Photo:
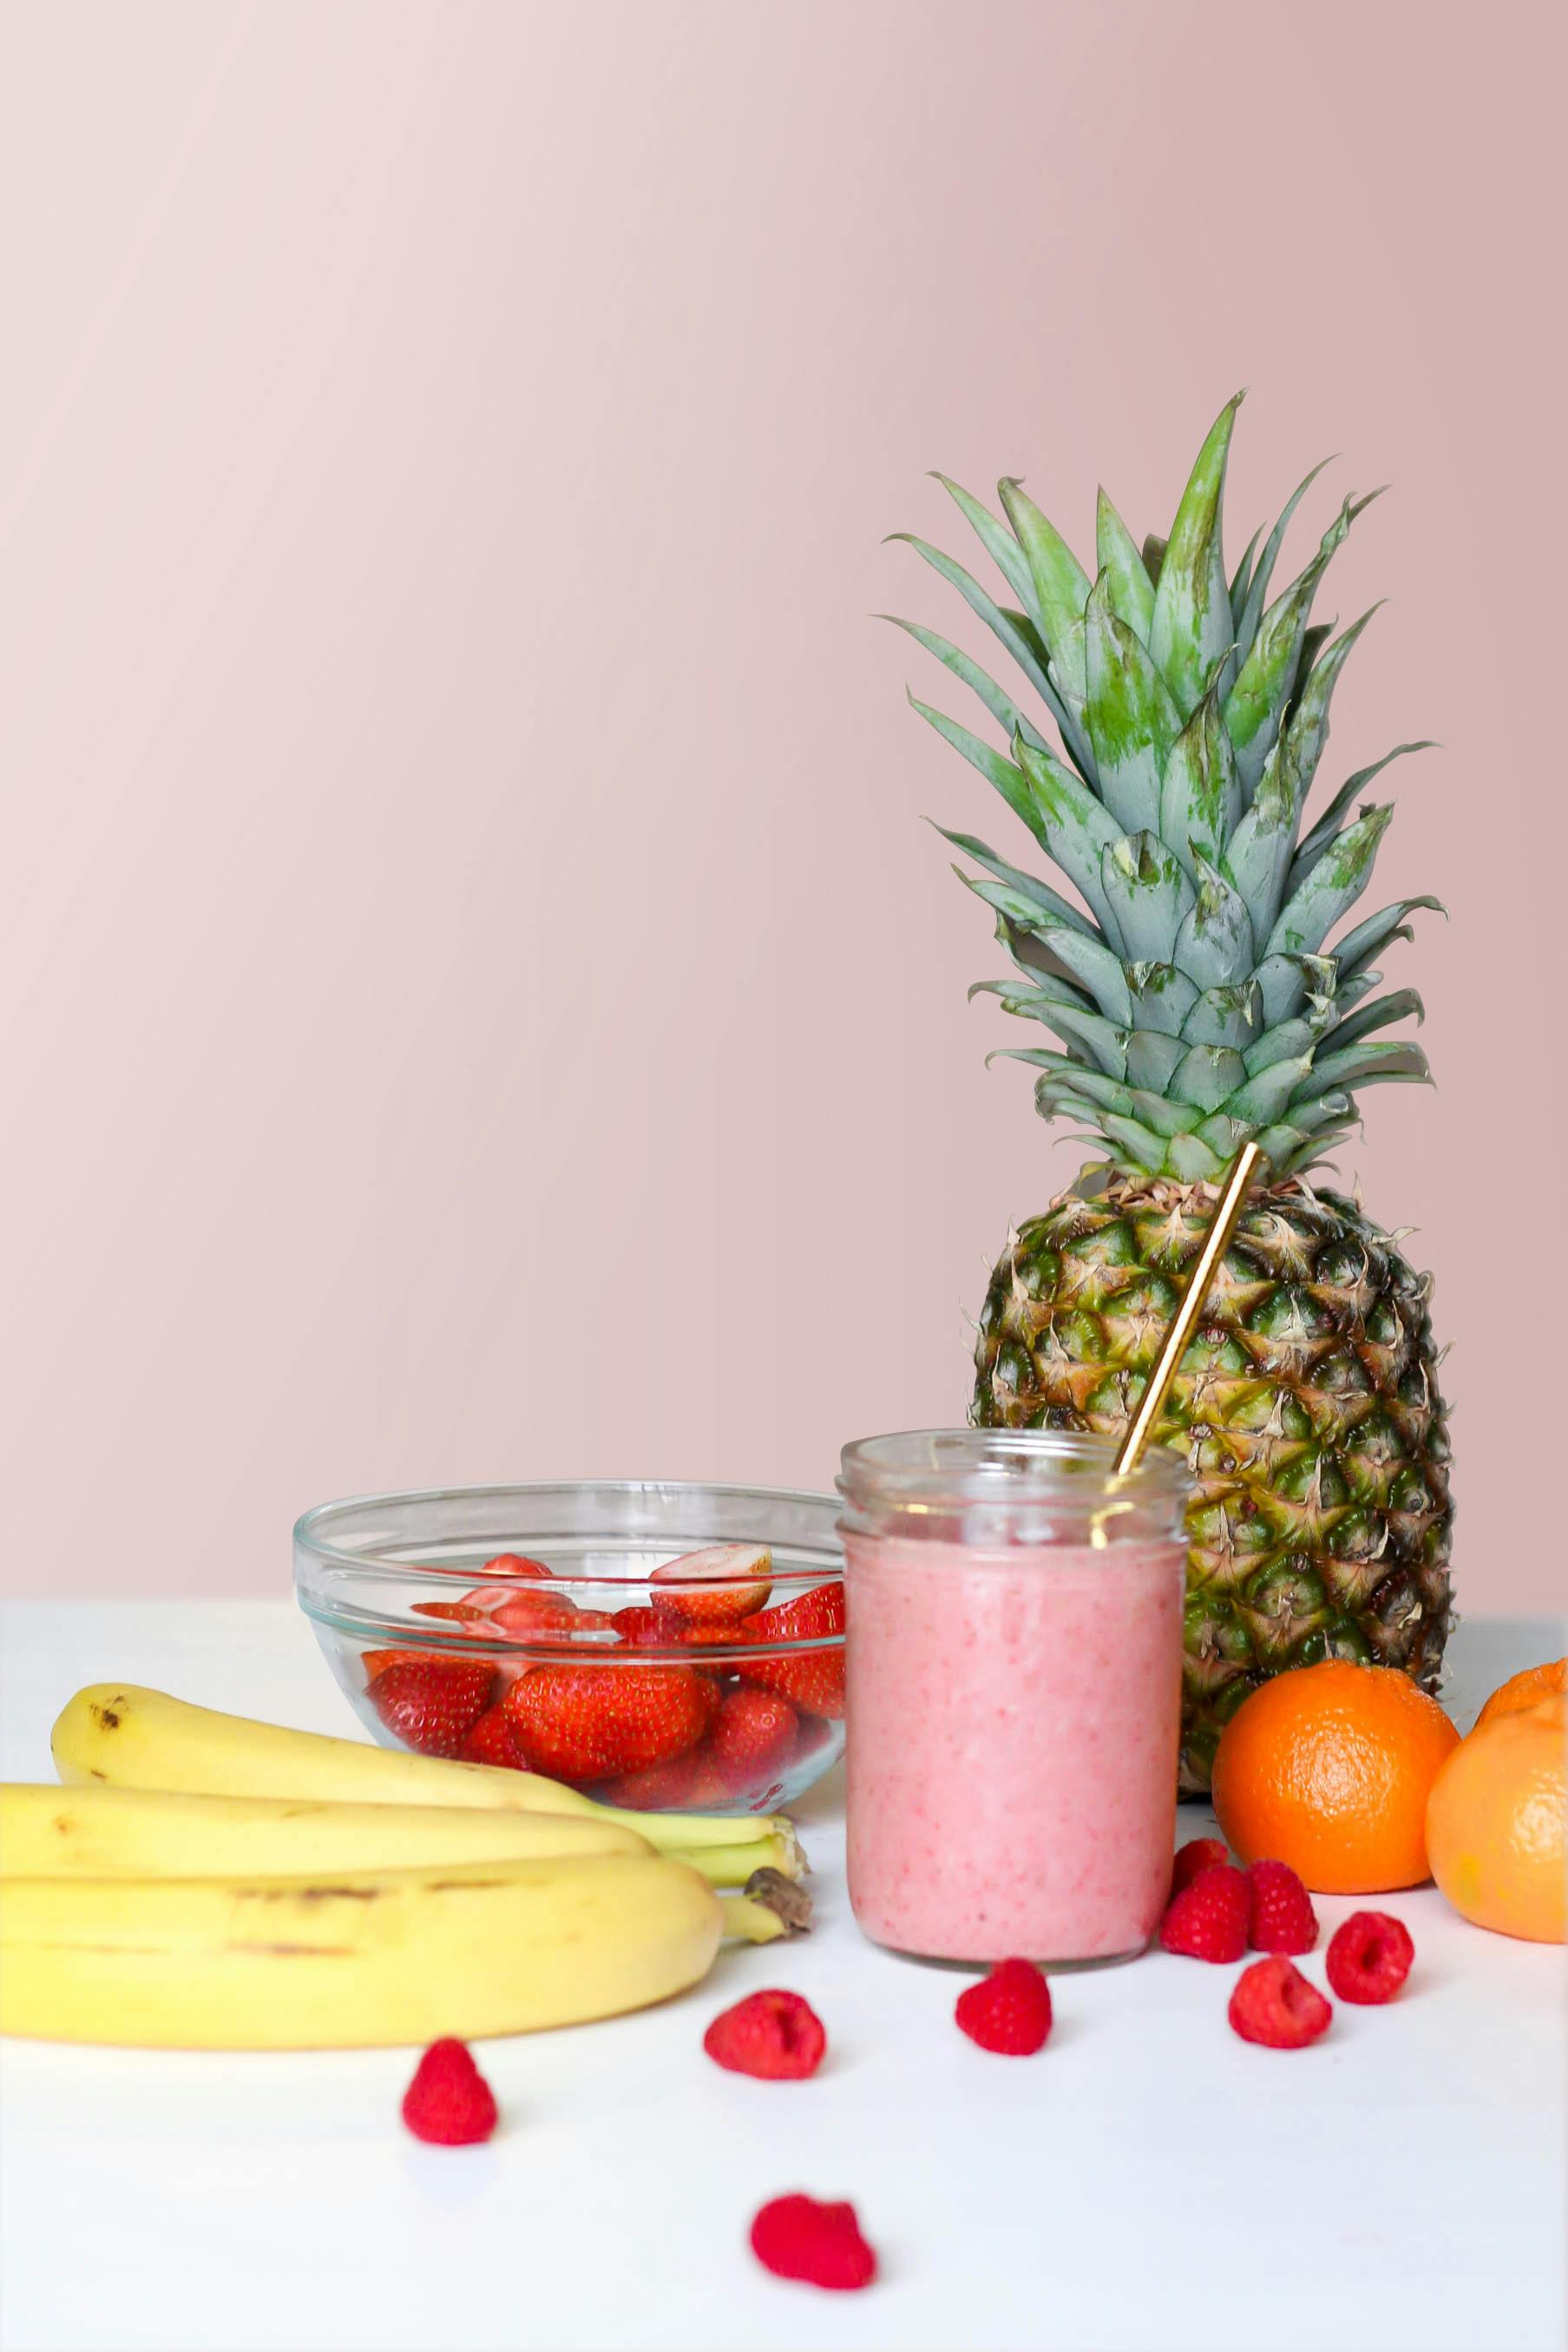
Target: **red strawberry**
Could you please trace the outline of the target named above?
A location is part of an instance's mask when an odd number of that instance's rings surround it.
[[[479,1572],[484,1575],[522,1580],[527,1579],[548,1579],[553,1574],[549,1567],[538,1559],[511,1553],[502,1553],[486,1561]]]
[[[853,2206],[846,2202],[824,2203],[800,2193],[777,2199],[763,2206],[753,2221],[749,2239],[758,2259],[774,2274],[830,2289],[852,2291],[867,2287],[876,2277],[876,2256],[862,2235]]]
[[[671,1665],[594,1665],[574,1664],[540,1665],[510,1688],[503,1705],[534,1769],[555,1777],[591,1781],[641,1770],[681,1754],[701,1738],[707,1712],[692,1669]]]
[[[502,1597],[497,1595],[489,1613],[492,1622],[511,1639],[527,1639],[550,1629],[575,1623],[579,1613],[573,1602],[565,1595],[541,1591],[520,1591]]]
[[[1324,2033],[1332,2019],[1332,2006],[1284,1956],[1278,1955],[1255,1962],[1242,1971],[1230,1996],[1228,2013],[1232,2029],[1245,2041],[1272,2048],[1290,2049],[1303,2047]]]
[[[724,1688],[716,1674],[697,1669],[695,1675],[698,1696],[706,1713],[705,1732],[711,1729],[726,1696]]]
[[[691,1793],[698,1766],[700,1750],[695,1748],[675,1758],[637,1772],[622,1775],[606,1784],[602,1792],[605,1801],[620,1808],[641,1811],[681,1811],[692,1809]]]
[[[721,1811],[730,1807],[733,1799],[721,1769],[713,1755],[709,1742],[705,1739],[691,1754],[692,1779],[682,1802],[681,1810],[693,1811]]]
[[[424,2142],[444,2145],[465,2145],[487,2139],[495,2130],[498,2114],[494,2095],[463,2041],[446,2037],[432,2044],[422,2056],[401,2105],[403,2119],[409,2130]]]
[[[1052,2023],[1052,2008],[1047,1980],[1039,1968],[1021,1958],[1009,1958],[993,1967],[985,1979],[967,1988],[957,1999],[955,2013],[958,2027],[982,2048],[998,2054],[1018,2055],[1034,2054],[1045,2044]]]
[[[686,1624],[732,1627],[764,1608],[768,1596],[771,1554],[767,1546],[734,1544],[707,1547],[654,1569],[650,1583],[662,1589],[654,1598],[660,1611]],[[692,1589],[706,1582],[710,1590]]]
[[[487,1614],[486,1611],[465,1599],[455,1601],[415,1601],[411,1605],[413,1611],[424,1615],[455,1622],[461,1624],[482,1622]]]
[[[1174,1860],[1170,1892],[1167,1901],[1172,1901],[1205,1868],[1226,1865],[1229,1859],[1228,1850],[1222,1841],[1216,1839],[1201,1839],[1189,1842],[1177,1850]]]
[[[1247,1948],[1250,1886],[1244,1872],[1222,1865],[1203,1869],[1168,1907],[1160,1928],[1160,1943],[1166,1950],[1218,1964],[1239,1958]]]
[[[1331,1938],[1325,1957],[1325,1971],[1332,1990],[1339,1998],[1355,2004],[1379,2004],[1393,1999],[1405,1983],[1415,1957],[1414,1943],[1404,1923],[1396,1916],[1375,1912],[1357,1912],[1345,1920]]]
[[[422,1666],[433,1663],[438,1666],[445,1662],[447,1653],[426,1649],[388,1647],[365,1651],[361,1655],[368,1684],[393,1666],[403,1665]]]
[[[1306,1887],[1294,1871],[1281,1862],[1264,1860],[1251,1864],[1246,1874],[1250,1887],[1249,1941],[1253,1949],[1273,1954],[1298,1955],[1312,1950],[1318,1939],[1318,1922]]]
[[[493,1705],[481,1715],[465,1736],[456,1752],[460,1759],[504,1769],[528,1769],[527,1761],[502,1706]]]
[[[709,1745],[727,1784],[735,1794],[759,1795],[776,1786],[794,1748],[798,1721],[795,1710],[786,1699],[765,1690],[741,1687],[723,1698],[712,1725]]]
[[[779,1693],[809,1714],[837,1720],[844,1712],[844,1655],[841,1638],[832,1646],[770,1657],[737,1659],[737,1669],[747,1683]],[[803,1643],[842,1637],[845,1624],[844,1591],[841,1581],[816,1586],[798,1598],[747,1619],[739,1631],[747,1643]]]
[[[807,2078],[817,2072],[826,2050],[826,2035],[820,2020],[803,1998],[787,1990],[765,1990],[754,1993],[716,2017],[706,2031],[703,2046],[707,2054],[724,2068],[763,2079],[793,2080]]]
[[[674,1629],[659,1612],[651,1606],[639,1605],[623,1608],[612,1613],[612,1622],[626,1643],[638,1646],[651,1646],[656,1644],[673,1644],[675,1637]]]
[[[485,1662],[439,1656],[387,1665],[371,1683],[369,1696],[382,1723],[403,1745],[424,1754],[455,1756],[487,1705],[494,1681],[493,1669]]]

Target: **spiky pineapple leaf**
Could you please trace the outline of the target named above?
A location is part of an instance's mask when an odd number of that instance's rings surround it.
[[[1378,493],[1359,499],[1347,497],[1335,521],[1323,535],[1317,554],[1280,598],[1264,612],[1255,637],[1224,704],[1225,723],[1233,743],[1244,795],[1249,799],[1276,740],[1285,710],[1296,686],[1312,603],[1325,571],[1356,518]]]
[[[1343,1050],[1377,1029],[1385,1028],[1413,1015],[1420,1025],[1425,1021],[1424,1003],[1416,990],[1406,988],[1367,1002],[1326,1031],[1322,1043],[1325,1053]]]
[[[1247,1048],[1244,1056],[1249,1076],[1254,1076],[1281,1063],[1312,1054],[1328,1033],[1333,1017],[1332,1003],[1320,999],[1309,1014],[1298,1015],[1274,1024]]]
[[[1361,896],[1369,881],[1381,840],[1393,815],[1392,803],[1368,809],[1334,842],[1286,904],[1266,942],[1265,955],[1314,953],[1322,947],[1329,930]]]
[[[1121,827],[1086,785],[1047,749],[1031,746],[1019,736],[1012,743],[1012,756],[1031,796],[1035,812],[1034,828],[1054,860],[1080,891],[1115,945],[1119,943],[1115,916],[1102,882],[1101,861],[1102,851],[1121,838]]]
[[[1282,771],[1292,787],[1294,821],[1298,823],[1329,732],[1329,715],[1333,690],[1351,651],[1379,606],[1375,604],[1328,645],[1305,678],[1288,718],[1283,739]]]
[[[1300,1086],[1312,1066],[1311,1050],[1271,1063],[1246,1078],[1226,1106],[1230,1115],[1252,1127],[1267,1126],[1278,1119],[1299,1093]]]
[[[968,520],[1021,604],[1032,610],[1033,584],[1028,560],[1013,534],[984,504],[939,470],[932,469],[932,478],[939,482]]]
[[[998,484],[998,495],[1011,527],[1028,560],[1035,592],[1034,609],[1051,659],[1061,668],[1064,659],[1064,643],[1074,623],[1082,622],[1092,586],[1081,565],[1055,528],[1023,490],[1019,480],[1008,477]],[[1082,698],[1084,688],[1083,677],[1064,672],[1072,689]]]
[[[1096,536],[1096,571],[1105,582],[1109,607],[1145,648],[1151,632],[1155,592],[1140,551],[1103,486],[1097,493]]]
[[[1296,797],[1283,744],[1277,741],[1268,757],[1249,806],[1240,819],[1227,845],[1221,866],[1252,909],[1255,929],[1271,929],[1282,899],[1296,825]]]
[[[1096,936],[1092,921],[1078,908],[1036,877],[1003,860],[979,839],[933,824],[935,828],[947,842],[981,866],[1021,903],[1028,903],[1035,912],[1080,929],[1089,936]],[[955,868],[968,887],[976,887],[973,878]],[[990,905],[1001,907],[998,898],[979,891]]]
[[[1129,993],[1133,1027],[1179,1038],[1183,1023],[1200,993],[1197,984],[1171,962],[1134,962],[1127,966],[1124,976]]]
[[[1114,916],[1125,955],[1136,961],[1169,961],[1181,920],[1195,898],[1193,885],[1155,833],[1143,829],[1105,845],[1100,854],[1103,890]]]
[[[1135,632],[1113,609],[1110,574],[1103,571],[1088,601],[1084,628],[1087,688],[1085,719],[1103,803],[1127,833],[1152,828],[1159,824],[1161,780],[1171,751],[1181,730],[1181,720],[1154,663]]]
[[[1018,663],[1067,740],[1065,715],[1048,674],[1044,656],[1027,616],[1000,606],[966,569],[927,541],[910,532],[890,533],[890,541],[909,544],[932,568],[953,585]]]
[[[1180,503],[1159,571],[1149,641],[1150,651],[1183,717],[1189,716],[1202,696],[1212,664],[1225,656],[1234,638],[1223,559],[1221,522],[1226,462],[1238,406],[1243,394],[1239,394],[1224,407],[1207,437]]]
[[[1041,917],[1029,919],[1009,911],[1003,918],[1009,927],[1003,941],[1016,960],[1027,969],[1056,974],[1080,982],[1100,1012],[1118,1028],[1132,1027],[1132,1001],[1124,963],[1101,942],[1070,927]]]
[[[1128,1034],[1124,1074],[1130,1083],[1144,1090],[1164,1093],[1186,1048],[1182,1039],[1148,1029],[1135,1029]]]
[[[1270,1027],[1293,1014],[1308,996],[1332,996],[1339,971],[1334,958],[1272,953],[1260,960],[1254,975],[1259,986],[1264,1024]]]
[[[1200,859],[1218,865],[1243,806],[1231,742],[1220,715],[1218,680],[1195,709],[1167,755],[1161,790],[1159,832],[1194,880]]]
[[[1256,984],[1250,978],[1239,984],[1210,987],[1200,994],[1183,1020],[1181,1036],[1188,1045],[1218,1045],[1241,1049],[1257,1034],[1260,1018],[1260,1001]]]
[[[1230,1045],[1211,1043],[1191,1045],[1173,1075],[1170,1090],[1175,1098],[1206,1115],[1218,1110],[1244,1082],[1245,1071],[1240,1055]],[[1188,1124],[1195,1128],[1199,1122],[1195,1118]]]
[[[1043,983],[1031,990],[1019,990],[1005,982],[977,983],[969,995],[988,991],[997,994],[1009,1013],[1038,1021],[1071,1044],[1083,1046],[1106,1076],[1120,1080],[1126,1072],[1125,1033],[1081,1004],[1065,999],[1065,983],[1057,983],[1064,993],[1053,995]],[[1020,1058],[1017,1049],[996,1049]]]
[[[1429,1066],[1424,1051],[1414,1040],[1376,1042],[1364,1041],[1340,1052],[1321,1056],[1296,1092],[1295,1103],[1305,1104],[1333,1089],[1387,1082],[1430,1083]]]
[[[1315,864],[1337,832],[1341,816],[1372,780],[1396,758],[1428,748],[1437,748],[1429,739],[1400,744],[1378,761],[1353,774],[1344,783],[1296,848],[1291,866],[1288,887],[1293,890]]]
[[[1196,859],[1197,889],[1195,904],[1182,921],[1173,958],[1174,964],[1201,990],[1240,982],[1249,975],[1256,951],[1250,919],[1244,901],[1218,871],[1200,856]]]
[[[1330,457],[1318,462],[1299,484],[1270,533],[1256,569],[1249,576],[1246,597],[1236,617],[1237,653],[1239,663],[1245,663],[1259,626],[1275,566],[1291,518],[1304,495],[1323,467],[1333,460]]]
[[[1044,848],[1050,849],[1049,838],[1039,816],[1035,798],[1021,770],[993,747],[953,719],[909,693],[907,697],[912,708],[969,761],[995,788]]]
[[[1027,740],[1043,746],[1044,739],[1007,694],[971,657],[939,634],[896,615],[886,614],[876,615],[908,634],[972,690],[1003,727],[1009,737],[1021,732]]]
[[[1245,607],[1253,561],[1263,532],[1263,526],[1260,525],[1249,541],[1231,581],[1228,599],[1231,610],[1233,627],[1239,632],[1241,617]]]
[[[1334,944],[1333,954],[1342,982],[1355,977],[1382,948],[1396,938],[1407,940],[1414,936],[1403,919],[1411,912],[1423,908],[1448,914],[1441,901],[1430,895],[1420,895],[1396,902],[1369,918]]]

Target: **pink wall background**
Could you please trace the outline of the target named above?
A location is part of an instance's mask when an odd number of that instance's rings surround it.
[[[1327,779],[1423,733],[1447,748],[1402,766],[1378,899],[1428,887],[1450,904],[1396,963],[1426,992],[1438,1091],[1371,1090],[1366,1143],[1343,1166],[1437,1274],[1461,1478],[1460,1595],[1472,1611],[1545,1603],[1563,1584],[1533,1493],[1561,1450],[1553,1192],[1528,1165],[1555,1127],[1562,614],[1561,50],[1542,12],[1234,5],[140,5],[11,11],[0,107],[5,364],[0,370],[0,763],[11,804],[0,1003],[7,1076],[6,1590],[281,1593],[294,1514],[324,1496],[388,1485],[606,1473],[828,1484],[843,1439],[964,1413],[969,1312],[1009,1220],[1040,1207],[1079,1159],[1033,1118],[1026,1074],[982,1061],[1010,1024],[963,993],[997,954],[922,814],[1006,839],[1006,814],[901,703],[925,656],[867,615],[892,607],[948,627],[955,606],[889,530],[963,541],[929,466],[983,491],[1009,470],[1083,543],[1102,475],[1135,529],[1164,528],[1211,415],[1245,381],[1229,510],[1233,550],[1326,450],[1345,453],[1306,519],[1305,546],[1347,487],[1395,481],[1334,565],[1330,612],[1391,597],[1344,679]]]

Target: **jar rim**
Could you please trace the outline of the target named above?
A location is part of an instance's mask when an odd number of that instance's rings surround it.
[[[837,1487],[849,1505],[875,1502],[896,1509],[956,1508],[976,1504],[1027,1507],[1054,1502],[1092,1507],[1103,1496],[1154,1505],[1185,1496],[1193,1482],[1185,1458],[1167,1446],[1149,1445],[1134,1469],[1118,1479],[1114,1467],[1119,1441],[1094,1433],[1062,1430],[969,1427],[885,1433],[844,1445]]]

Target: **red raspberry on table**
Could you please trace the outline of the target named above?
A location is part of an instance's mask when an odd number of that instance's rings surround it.
[[[487,1705],[494,1683],[493,1668],[483,1661],[432,1656],[388,1665],[375,1675],[369,1687],[369,1697],[383,1725],[405,1746],[423,1754],[454,1757]]]
[[[779,1693],[805,1712],[829,1719],[839,1719],[844,1713],[844,1655],[841,1646],[793,1654],[736,1660],[736,1669],[747,1683]],[[737,1631],[747,1643],[800,1643],[843,1634],[846,1619],[844,1591],[841,1582],[821,1584],[793,1600],[747,1618]]]
[[[486,1561],[478,1572],[484,1575],[517,1579],[549,1579],[552,1572],[547,1565],[534,1559],[507,1552],[497,1555]]]
[[[503,1706],[492,1705],[481,1715],[465,1736],[456,1752],[459,1759],[503,1769],[527,1770],[528,1765]]]
[[[1186,1843],[1177,1850],[1174,1859],[1170,1892],[1167,1901],[1173,1901],[1205,1868],[1227,1865],[1229,1860],[1228,1850],[1221,1840],[1206,1838]]]
[[[1380,2004],[1393,1999],[1403,1987],[1414,1959],[1415,1947],[1407,1929],[1398,1917],[1376,1912],[1357,1912],[1345,1920],[1331,1938],[1325,1956],[1325,1971],[1332,1990],[1341,1999],[1355,2004]]]
[[[765,1690],[741,1687],[722,1698],[709,1733],[711,1751],[727,1785],[737,1793],[760,1792],[779,1779],[793,1752],[798,1725],[797,1714],[787,1699]]]
[[[712,2020],[704,2036],[704,2051],[722,2067],[762,2079],[794,2080],[808,2078],[818,2070],[826,2050],[826,2034],[819,2018],[802,1997],[785,1990],[759,1990]]]
[[[556,1778],[590,1781],[642,1770],[682,1754],[702,1737],[708,1713],[694,1671],[685,1666],[565,1664],[539,1665],[507,1690],[503,1705],[533,1769]]]
[[[495,2130],[498,2113],[493,2094],[463,2041],[445,2037],[429,2046],[421,2058],[402,2103],[402,2118],[410,2131],[419,2139],[439,2145],[460,2145],[486,2140]]]
[[[1319,1924],[1306,1887],[1296,1873],[1284,1864],[1265,1859],[1250,1865],[1246,1874],[1250,1888],[1249,1941],[1252,1948],[1268,1953],[1299,1956],[1314,1948],[1318,1938]]]
[[[1171,1903],[1161,1924],[1159,1940],[1166,1951],[1216,1963],[1239,1959],[1246,1950],[1251,1893],[1245,1874],[1226,1864],[1204,1868]]]
[[[759,2210],[751,2225],[750,2242],[758,2261],[774,2274],[836,2291],[853,2291],[866,2287],[876,2278],[876,2256],[862,2234],[852,2204],[820,2202],[802,2193],[775,2199]]]
[[[971,1986],[958,1996],[954,2015],[960,2030],[981,2047],[997,2054],[1030,2055],[1043,2047],[1051,2028],[1052,2013],[1049,1987],[1041,1970],[1025,1959],[1009,1958],[994,1966],[983,1980]]]
[[[653,1571],[650,1580],[658,1611],[686,1624],[733,1627],[765,1606],[770,1588],[771,1555],[767,1546],[735,1544],[708,1547],[666,1563]],[[711,1580],[712,1590],[678,1589],[684,1585],[691,1587]]]
[[[1242,1971],[1231,1993],[1228,2010],[1230,2025],[1243,2040],[1267,2047],[1284,2049],[1302,2048],[1322,2036],[1332,2020],[1332,2006],[1284,1955],[1278,1955],[1255,1962]]]

